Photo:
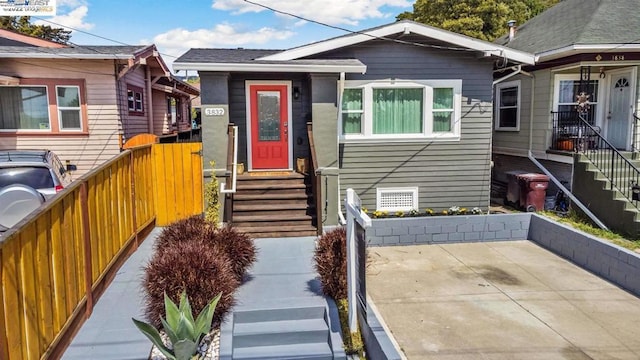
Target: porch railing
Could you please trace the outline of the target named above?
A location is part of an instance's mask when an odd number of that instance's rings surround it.
[[[575,147],[577,152],[584,154],[594,166],[596,166],[609,181],[609,185],[610,189],[619,191],[624,196],[625,196],[634,207],[638,208],[638,202],[633,200],[632,193],[632,187],[640,182],[640,170],[607,140],[600,133],[600,129],[588,123],[586,119],[581,116],[576,114],[579,121],[578,128],[580,132]]]
[[[593,121],[589,118],[588,114],[581,117],[577,111],[565,111],[561,112],[552,112],[553,122],[552,138],[550,149],[564,151],[576,151],[588,149],[594,147],[597,136],[601,131],[599,127],[593,125]]]
[[[633,128],[632,135],[633,137],[631,145],[632,155],[635,160],[637,158],[637,154],[640,150],[640,141],[638,138],[638,132],[640,124],[640,117],[634,111],[633,116],[634,121],[633,124]]]
[[[313,135],[313,127],[311,122],[307,122],[307,131],[310,149],[310,165],[309,174],[311,182],[314,201],[315,203],[317,235],[322,235],[322,217],[321,198],[322,194],[321,185],[321,175],[317,174],[318,166],[317,157]]]
[[[227,155],[226,178],[226,182],[220,185],[220,191],[224,196],[224,213],[225,221],[230,224],[233,222],[233,197],[236,191],[237,178],[238,144],[238,127],[233,123],[229,123],[228,128]]]

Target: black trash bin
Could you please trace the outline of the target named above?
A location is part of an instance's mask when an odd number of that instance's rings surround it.
[[[519,209],[520,205],[520,194],[521,186],[519,182],[518,176],[527,172],[520,169],[506,172],[507,180],[507,189],[504,201],[504,205],[513,206]]]
[[[544,210],[546,191],[548,187],[549,179],[548,175],[533,173],[518,174],[518,178],[520,186],[520,207],[529,212],[532,212]]]

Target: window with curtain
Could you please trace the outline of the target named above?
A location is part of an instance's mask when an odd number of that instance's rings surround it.
[[[395,80],[351,80],[345,82],[340,109],[341,133],[342,140],[407,139],[416,139],[425,138],[449,140],[459,140],[462,97],[461,94],[462,80]]]
[[[501,83],[496,86],[496,100],[495,98],[496,108],[495,114],[496,130],[519,130],[520,98],[520,80],[509,82]]]
[[[58,114],[60,123],[60,130],[82,130],[80,99],[79,87],[75,86],[57,86],[56,89],[58,110]]]
[[[451,132],[454,112],[454,105],[453,88],[433,88],[433,132]]]
[[[0,130],[50,130],[49,110],[47,92],[46,86],[0,86]]]
[[[342,97],[342,128],[343,134],[362,134],[363,96],[363,89],[359,88],[354,88],[352,89],[344,89]]]
[[[577,96],[580,92],[580,81],[577,79],[558,79],[556,84],[557,94],[557,112],[576,112]],[[587,114],[586,119],[589,123],[593,125],[595,124],[598,105],[598,100],[599,80],[590,80],[586,89],[589,96],[589,100],[590,108]]]
[[[373,88],[373,134],[419,134],[423,133],[423,88],[383,88],[379,89]]]

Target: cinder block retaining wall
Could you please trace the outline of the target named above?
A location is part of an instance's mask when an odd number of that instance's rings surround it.
[[[396,246],[426,244],[455,243],[494,241],[529,240],[634,294],[640,297],[640,254],[634,252],[532,213],[477,215],[467,216],[444,216],[405,218],[373,219],[371,228],[367,229],[366,235],[369,246]],[[399,355],[382,329],[374,314],[367,313],[371,326],[362,331],[372,359],[398,359]]]
[[[371,228],[367,229],[367,238],[370,246],[414,245],[421,244],[474,242],[487,241],[524,240],[528,238],[531,216],[528,212],[519,214],[507,214],[456,216],[443,216],[404,218],[373,219]]]
[[[567,226],[552,221],[546,218],[536,215],[531,217],[531,224],[528,239],[564,258],[640,297],[640,254],[584,233],[575,230]]]

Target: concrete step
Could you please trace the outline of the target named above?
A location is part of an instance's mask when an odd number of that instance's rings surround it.
[[[324,306],[309,306],[305,307],[292,307],[288,308],[266,309],[247,310],[237,311],[233,313],[233,318],[234,324],[264,322],[277,321],[300,320],[324,318],[325,312],[326,310]]]
[[[246,347],[282,345],[289,345],[305,343],[320,343],[327,342],[329,337],[329,329],[327,324],[323,318],[312,319],[292,320],[234,324],[233,337],[233,343],[234,349]]]
[[[233,359],[254,360],[262,359],[263,360],[290,360],[294,359],[325,360],[333,360],[333,355],[330,346],[326,343],[307,343],[292,345],[262,346],[233,349]]]

